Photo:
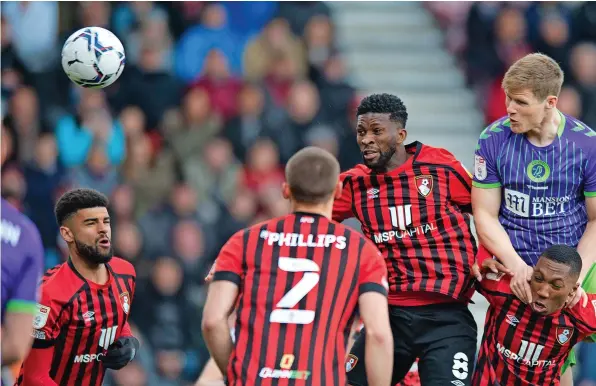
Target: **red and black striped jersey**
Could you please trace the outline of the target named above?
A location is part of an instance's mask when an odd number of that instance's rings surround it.
[[[239,284],[235,330],[235,343],[227,373],[228,384],[232,386],[251,385],[287,385],[298,379],[301,385],[324,385],[337,386],[346,384],[344,361],[346,346],[360,294],[370,291],[386,294],[386,268],[382,256],[372,243],[357,232],[319,215],[299,212],[273,219],[238,232],[225,244],[216,261],[214,280],[226,280]]]
[[[596,332],[596,295],[588,295],[589,299],[588,305],[584,307],[579,303],[572,308],[559,311],[557,313],[543,316],[532,311],[531,306],[525,304],[512,294],[510,287],[510,278],[501,274],[487,273],[477,286],[479,291],[488,301],[490,305],[486,317],[484,333],[473,379],[473,386],[526,386],[534,385],[555,386],[559,385],[561,368],[574,345],[590,335]]]
[[[415,299],[421,297],[419,293],[441,294],[448,298],[468,300],[473,292],[470,273],[476,251],[476,247],[470,225],[471,201],[471,175],[455,157],[446,150],[415,142],[406,146],[406,150],[411,156],[408,161],[396,169],[385,173],[377,173],[362,164],[342,174],[343,190],[341,198],[334,203],[333,219],[339,222],[354,216],[360,221],[363,233],[376,244],[384,256],[389,274],[389,303],[395,305],[421,305]]]
[[[128,261],[115,257],[107,264],[109,279],[105,284],[101,285],[86,280],[76,270],[70,259],[65,263],[48,270],[42,279],[40,300],[37,313],[34,319],[32,334],[34,338],[33,350],[53,347],[53,357],[49,374],[50,378],[59,385],[70,386],[80,385],[99,386],[103,381],[105,369],[99,358],[115,340],[122,336],[132,335],[127,321],[135,290],[136,277],[134,268]],[[35,362],[24,360],[16,385],[28,386],[24,373],[30,371],[38,372]]]

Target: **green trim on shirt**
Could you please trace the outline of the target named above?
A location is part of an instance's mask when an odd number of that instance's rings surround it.
[[[475,188],[476,187],[484,189],[498,188],[502,186],[500,182],[492,183],[482,183],[475,181],[473,181],[472,184]]]
[[[23,300],[10,300],[7,304],[6,308],[7,312],[20,313],[24,313],[33,314],[37,313],[37,306],[36,302],[27,301]]]

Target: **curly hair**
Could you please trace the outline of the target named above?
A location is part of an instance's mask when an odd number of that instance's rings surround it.
[[[63,194],[57,202],[55,206],[55,214],[58,225],[63,225],[64,222],[78,211],[82,209],[101,207],[108,207],[109,201],[105,195],[95,190],[91,189],[80,188],[71,190]]]
[[[389,119],[392,121],[400,123],[405,128],[408,116],[406,107],[400,98],[391,94],[383,93],[381,94],[373,94],[366,97],[361,101],[357,109],[357,116],[363,115],[369,113],[375,113],[390,114]]]

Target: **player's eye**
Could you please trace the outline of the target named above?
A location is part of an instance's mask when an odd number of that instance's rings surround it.
[[[554,289],[559,290],[562,288],[560,285],[555,284],[551,284],[551,285]]]
[[[539,282],[539,283],[544,281],[542,277],[540,276],[534,276],[534,280],[537,282]]]
[[[373,131],[375,135],[380,135],[382,132],[382,130],[380,129],[376,129]]]

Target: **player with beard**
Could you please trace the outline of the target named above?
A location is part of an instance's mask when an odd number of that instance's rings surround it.
[[[22,367],[16,385],[31,386],[68,385],[81,385],[98,386],[102,384],[106,368],[120,369],[131,361],[139,347],[139,342],[132,334],[127,321],[135,289],[135,270],[129,262],[113,256],[110,220],[107,208],[108,200],[102,193],[88,189],[75,189],[64,194],[56,203],[55,212],[61,235],[68,245],[69,255],[68,261],[47,271],[42,280],[40,300],[33,323],[33,347]]]
[[[374,94],[363,99],[357,110],[357,140],[365,162],[342,174],[343,190],[341,198],[335,201],[332,218],[338,222],[355,216],[361,223],[363,233],[374,242],[384,256],[389,275],[389,311],[394,338],[394,362],[392,385],[404,379],[415,360],[419,357],[418,370],[423,385],[470,385],[477,338],[476,324],[467,306],[473,291],[471,274],[476,248],[470,226],[471,200],[471,175],[455,157],[446,150],[432,147],[416,142],[404,146],[407,134],[405,128],[408,115],[403,103],[397,96],[386,94]],[[346,362],[349,384],[356,386],[367,385],[364,362],[366,334],[361,334],[355,343]]]

